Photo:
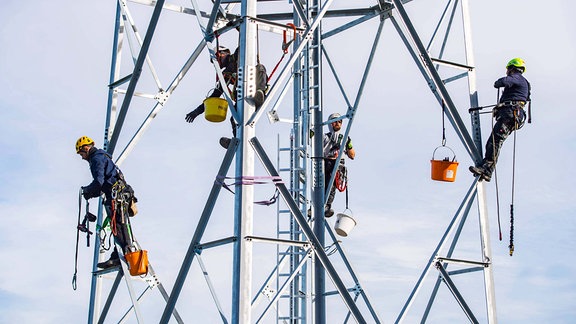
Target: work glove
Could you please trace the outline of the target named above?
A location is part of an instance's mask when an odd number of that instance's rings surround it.
[[[87,200],[91,198],[86,190],[86,187],[81,187],[82,192],[82,196]]]
[[[194,110],[187,114],[185,118],[186,122],[191,123],[193,122],[196,117],[200,114],[198,111]]]

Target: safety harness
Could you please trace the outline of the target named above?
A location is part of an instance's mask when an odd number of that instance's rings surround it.
[[[101,247],[105,250],[109,250],[112,245],[110,241],[113,236],[108,237],[105,230],[104,230],[109,224],[113,235],[117,235],[117,224],[118,218],[122,222],[127,224],[129,235],[129,242],[126,242],[130,247],[133,243],[133,239],[129,219],[126,215],[133,218],[138,212],[136,204],[138,201],[131,186],[127,184],[123,175],[119,168],[116,167],[117,177],[117,181],[112,185],[111,192],[112,201],[111,202],[111,215],[108,215],[101,226],[95,226],[98,233]],[[77,290],[78,251],[80,232],[86,233],[87,247],[90,247],[90,237],[93,233],[90,229],[90,223],[97,221],[97,216],[90,212],[88,199],[86,199],[85,215],[83,221],[80,220],[81,216],[82,188],[79,192],[78,209],[78,218],[75,257],[75,269],[72,281],[73,290]],[[106,240],[108,238],[108,245],[106,245]]]

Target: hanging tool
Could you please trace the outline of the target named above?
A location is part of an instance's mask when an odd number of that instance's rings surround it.
[[[90,230],[89,226],[90,222],[95,222],[97,218],[96,215],[93,214],[89,212],[89,203],[87,199],[86,201],[86,213],[82,222],[77,227],[77,229],[81,232],[87,233],[87,247],[91,246],[90,245],[90,236],[94,233]]]
[[[470,112],[482,110],[488,108],[492,108],[496,106],[497,106],[497,104],[493,104],[493,105],[482,106],[469,108],[468,112],[469,111]],[[485,113],[491,113],[492,111],[488,112]]]

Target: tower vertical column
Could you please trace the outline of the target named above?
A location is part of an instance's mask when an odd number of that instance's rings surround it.
[[[241,24],[240,33],[238,77],[237,92],[237,106],[239,119],[237,122],[239,126],[237,133],[240,143],[236,153],[236,177],[237,181],[235,199],[235,235],[237,239],[234,248],[233,268],[232,323],[251,323],[252,277],[253,248],[251,241],[244,238],[253,234],[253,213],[254,191],[253,186],[242,186],[242,178],[254,176],[254,153],[247,141],[255,136],[255,126],[245,126],[245,122],[255,111],[254,101],[245,99],[254,97],[256,90],[257,37],[257,24],[249,17],[255,17],[257,11],[256,0],[242,1],[241,16],[245,18]]]
[[[321,23],[314,31],[309,47],[308,59],[309,69],[308,87],[310,96],[309,104],[314,128],[314,135],[312,145],[313,157],[313,166],[314,178],[312,192],[314,211],[314,233],[321,245],[325,247],[325,218],[324,214],[325,196],[324,192],[325,186],[323,156],[323,114],[321,84],[322,75],[321,66],[322,60],[321,53]],[[326,317],[325,280],[326,273],[316,255],[314,265],[314,323],[319,324],[325,323]],[[320,0],[314,0],[312,5],[309,9],[310,18],[314,14],[320,11]]]
[[[477,187],[477,191],[479,214],[479,221],[483,262],[485,262],[489,265],[483,269],[488,323],[493,324],[497,324],[495,293],[493,271],[492,256],[490,242],[489,224],[485,188],[485,182],[478,182]],[[475,61],[473,53],[472,35],[471,28],[469,3],[468,0],[462,0],[461,4],[462,8],[462,15],[464,31],[464,40],[466,56],[466,64],[470,66],[475,66]],[[473,139],[482,157],[482,148],[479,112],[475,111],[471,115]],[[478,95],[476,87],[476,76],[475,69],[468,71],[468,81],[470,97],[470,107],[479,107]]]

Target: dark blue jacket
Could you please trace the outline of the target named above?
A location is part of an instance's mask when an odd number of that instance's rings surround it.
[[[92,174],[93,180],[89,185],[83,188],[83,192],[86,198],[98,197],[102,192],[105,194],[107,202],[111,202],[111,190],[112,186],[118,179],[118,172],[116,166],[109,155],[104,150],[93,147],[89,153],[88,161],[90,165],[90,169]]]
[[[494,88],[499,88],[504,87],[502,95],[500,99],[500,103],[508,101],[523,101],[525,102],[530,100],[530,86],[529,82],[525,79],[521,73],[516,72],[510,75],[501,78],[497,80],[494,84]]]

